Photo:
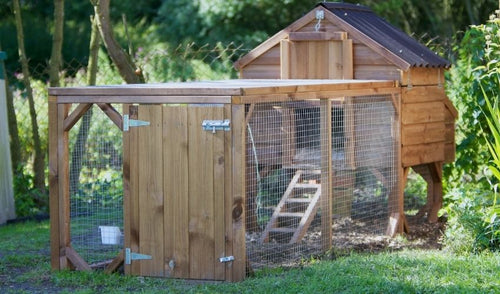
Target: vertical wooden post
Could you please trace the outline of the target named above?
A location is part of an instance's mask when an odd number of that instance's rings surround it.
[[[59,119],[57,103],[57,97],[53,96],[49,96],[49,131],[49,187],[50,221],[51,259],[51,266],[53,270],[57,270],[61,269],[60,256],[60,243],[59,210],[59,185],[58,180],[59,176],[58,169],[58,117]]]
[[[232,268],[229,269],[230,273],[226,273],[226,280],[231,281],[239,281],[243,280],[245,276],[246,256],[245,231],[245,226],[244,222],[245,216],[245,131],[245,113],[244,105],[232,105],[231,118],[232,142],[232,192],[231,211],[231,222],[226,224],[232,232],[233,242],[233,255],[235,259],[232,263]],[[226,210],[230,209],[227,206]]]
[[[280,70],[281,76],[280,74],[281,79],[289,79],[290,77],[290,42],[287,40],[281,40],[280,45]]]
[[[124,229],[123,227],[124,235],[124,248],[130,248],[131,233],[130,204],[131,195],[130,184],[130,139],[129,132],[122,132],[123,156],[123,213]],[[130,104],[122,104],[122,111],[123,115],[129,115]],[[130,266],[124,264],[124,270],[125,274],[130,274]]]
[[[321,239],[322,249],[327,250],[331,248],[332,242],[332,194],[332,135],[331,122],[332,118],[331,113],[331,103],[330,99],[322,99],[320,103],[320,112],[321,160],[321,198],[320,202],[321,212],[321,232],[322,234]]]
[[[433,223],[437,222],[438,218],[438,213],[442,206],[443,199],[442,182],[442,168],[443,162],[436,162],[429,164],[429,167],[432,179],[433,199],[432,205],[429,210],[428,219],[429,222]]]
[[[70,233],[69,200],[69,147],[68,132],[64,130],[64,120],[68,115],[70,104],[57,104],[57,98],[52,96],[49,100],[49,127],[50,157],[49,161],[50,175],[49,183],[50,191],[51,227],[51,248],[52,254],[51,263],[53,269],[67,269],[69,265],[66,255],[66,248],[70,246]]]

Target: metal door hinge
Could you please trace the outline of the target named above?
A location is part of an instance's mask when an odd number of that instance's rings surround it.
[[[126,115],[123,115],[123,131],[129,131],[130,126],[131,127],[148,126],[150,125],[150,122],[138,120],[130,119],[128,114],[124,114]]]
[[[234,256],[225,256],[227,257],[223,257],[219,258],[219,262],[222,263],[231,262],[229,261],[234,261],[235,257],[234,259]]]
[[[130,265],[132,260],[151,260],[152,258],[152,256],[138,253],[131,252],[131,249],[129,248],[125,248],[125,264]]]
[[[212,131],[212,133],[216,133],[215,132],[220,130],[225,131],[229,131],[230,129],[230,122],[229,118],[224,120],[205,120],[202,122],[202,126],[203,130],[208,131]]]

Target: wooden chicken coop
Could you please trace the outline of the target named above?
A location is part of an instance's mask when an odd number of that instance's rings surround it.
[[[323,2],[318,4],[314,9],[255,48],[236,62],[235,66],[242,79],[298,79],[393,80],[397,82],[401,92],[401,107],[397,109],[401,117],[401,135],[399,171],[403,191],[409,169],[421,174],[428,184],[427,204],[418,212],[432,222],[437,221],[437,214],[442,204],[442,164],[453,162],[455,157],[454,122],[459,114],[446,95],[444,88],[444,72],[450,67],[450,63],[377,15],[368,7],[352,4]],[[392,216],[393,227],[387,231],[389,235],[407,229],[403,208],[403,196],[400,195],[399,212]],[[362,158],[352,158],[353,167],[363,162]],[[248,194],[247,204],[251,205],[256,195]],[[251,230],[255,222],[250,215],[247,224]],[[345,122],[343,127],[348,129],[353,127],[354,122]],[[350,105],[342,111],[350,111]],[[358,152],[356,156],[364,156]]]
[[[287,192],[286,200],[297,208],[306,207],[305,214],[289,210],[283,214],[301,219],[299,228],[279,228],[278,232],[298,232],[294,243],[300,242],[309,226],[317,229],[312,237],[322,236],[311,244],[323,250],[330,249],[332,240],[332,194],[341,181],[352,181],[351,177],[334,175],[334,167],[341,162],[343,166],[356,165],[356,158],[338,153],[345,147],[335,145],[338,126],[332,121],[339,105],[364,105],[361,100],[368,99],[372,105],[382,105],[387,114],[363,118],[350,115],[351,119],[374,124],[374,130],[381,129],[391,144],[382,143],[381,147],[394,153],[388,165],[394,167],[399,161],[399,154],[396,147],[399,143],[400,101],[401,88],[392,81],[344,80],[243,80],[66,88],[49,88],[49,170],[51,225],[51,261],[53,269],[69,269],[88,270],[103,266],[108,272],[123,267],[125,274],[208,280],[238,281],[244,279],[247,260],[246,244],[259,245],[245,230],[246,181],[255,173],[246,167],[249,157],[257,156],[262,168],[273,165],[290,174],[285,183],[294,189],[305,190],[304,196]],[[93,124],[103,131],[102,139],[106,142],[96,149],[87,145],[101,139],[90,139],[79,148],[75,142],[78,135],[75,131],[85,115],[93,107]],[[84,184],[70,189],[70,166],[77,156],[89,152],[92,159],[81,159]],[[361,141],[346,142],[348,149],[358,148],[367,157],[376,157],[371,145]],[[106,208],[112,200],[111,190],[122,189],[117,198],[123,201],[123,212],[118,205],[101,213],[96,210]],[[390,212],[397,208],[398,183],[396,178],[391,183],[390,209],[385,211]],[[262,156],[264,148],[257,146],[263,139],[289,146],[279,151],[271,143],[267,158]],[[91,256],[112,245],[118,250],[107,260],[98,260]],[[361,128],[345,131],[351,134],[359,133],[373,143],[378,141]],[[308,151],[302,157],[287,153],[295,147]],[[118,213],[123,222],[114,223],[109,217]],[[84,227],[73,225],[78,222],[90,222],[95,216],[97,220]],[[373,107],[365,107],[359,109],[366,117]],[[118,174],[120,186],[113,184],[113,174]],[[87,249],[78,245],[96,239]],[[300,114],[297,118],[289,120],[292,111]],[[281,131],[265,132],[271,125]],[[99,112],[105,120],[95,120]],[[315,133],[299,131],[315,128]],[[118,131],[118,137],[112,138],[112,131]],[[386,162],[388,158],[381,154],[381,161]],[[105,236],[108,229],[114,236]],[[99,229],[102,235],[95,239]],[[111,155],[113,147],[117,155]]]

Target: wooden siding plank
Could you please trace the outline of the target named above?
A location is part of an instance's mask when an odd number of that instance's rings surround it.
[[[280,47],[281,46],[277,45],[267,51],[256,59],[250,64],[254,65],[270,65],[279,66],[280,64]]]
[[[353,55],[353,43],[351,39],[347,39],[342,41],[342,78],[345,79],[353,79],[354,75],[354,70],[353,66],[354,62]]]
[[[364,44],[356,44],[352,47],[354,47],[354,56],[353,60],[355,65],[391,65],[391,63],[383,56],[377,53],[370,48]]]
[[[317,62],[325,66],[324,62],[324,58],[327,57],[328,62],[326,65],[328,69],[327,72],[322,75],[317,76],[316,78],[340,79],[344,79],[344,72],[343,65],[344,61],[343,52],[344,43],[337,41],[331,41],[326,44],[323,44],[328,46],[327,49],[327,54],[318,56]],[[346,68],[346,73],[349,74],[349,70],[350,69]],[[322,52],[319,49],[318,52]]]
[[[145,95],[129,95],[130,93],[126,95],[111,96],[105,95],[83,95],[81,93],[78,95],[67,95],[58,97],[58,103],[126,103],[130,104],[135,103],[150,103],[154,104],[169,103],[176,104],[183,103],[181,104],[192,103],[229,103],[231,96],[202,96],[202,97],[194,95],[190,96],[172,95],[157,95],[153,96],[144,94]]]
[[[444,161],[444,154],[445,152],[444,147],[445,143],[439,142],[441,143],[435,143],[415,145],[405,146],[402,147],[402,165],[405,167],[410,167],[416,165],[431,163],[436,162],[440,162]]]
[[[132,252],[139,252],[140,226],[139,203],[140,203],[139,176],[139,163],[140,159],[139,144],[139,134],[140,128],[131,128],[128,133],[128,154],[130,167],[129,168],[129,190],[130,197],[126,203],[129,208],[125,207],[124,213],[128,210],[129,215],[125,215],[125,220],[129,219],[129,229],[126,230],[129,236],[125,235],[125,240],[129,244],[128,246]],[[140,275],[140,262],[132,262],[131,265],[124,265],[125,272],[135,275]],[[130,119],[138,119],[138,106],[133,106],[131,104],[128,108],[128,112]],[[124,198],[125,201],[128,198]]]
[[[244,207],[245,199],[245,132],[246,126],[244,123],[245,113],[245,109],[244,105],[233,105],[231,118],[232,125],[231,129],[232,135],[232,158],[233,162],[232,169],[232,195],[231,216],[232,220],[231,225],[233,240],[233,255],[235,259],[232,263],[232,272],[231,281],[242,281],[245,276],[246,255],[245,232],[245,227],[244,223],[245,215]]]
[[[364,65],[354,64],[354,79],[365,80],[400,80],[400,76],[401,74],[399,70],[396,66],[392,65]]]
[[[402,133],[401,138],[403,146],[412,145],[424,144],[429,143],[444,142],[445,138],[446,128],[444,122],[437,122],[435,123],[428,123],[418,124],[404,125],[402,128]]]
[[[405,71],[401,71],[401,75],[399,79],[402,85],[404,86],[413,85],[411,86],[426,85],[444,85],[445,82],[444,77],[444,70],[440,68],[427,68],[413,67]]]
[[[208,119],[212,119],[213,113],[212,107],[197,107],[190,105],[188,109],[189,159],[189,218],[189,240],[190,268],[190,277],[194,279],[215,279],[214,267],[215,261],[213,252],[215,251],[214,237],[215,234],[213,225],[215,220],[214,208],[213,157],[213,136],[212,132],[202,130],[201,125],[202,121]]]
[[[455,160],[455,155],[456,151],[455,144],[454,142],[452,143],[446,143],[444,149],[445,154],[444,158],[444,162],[447,163],[453,163]]]
[[[166,276],[178,278],[189,278],[189,266],[190,262],[189,249],[189,185],[188,162],[188,116],[187,107],[183,106],[174,107],[168,106],[163,106],[163,134],[164,178],[165,216],[165,234],[164,238],[165,246]]]
[[[213,210],[214,218],[214,251],[213,253],[215,258],[214,267],[214,277],[218,280],[225,280],[225,264],[218,261],[218,258],[227,256],[225,253],[225,217],[224,213],[225,209],[225,186],[226,182],[225,175],[225,144],[227,131],[218,131],[214,134],[212,134],[213,148],[212,161],[213,159],[213,182],[214,212]],[[226,119],[224,107],[217,107],[212,110],[212,119],[221,120]]]
[[[443,87],[433,86],[415,86],[410,88],[406,87],[402,87],[402,101],[404,104],[409,103],[420,103],[437,101],[444,102],[445,98],[447,100],[445,91]]]
[[[233,175],[232,166],[233,162],[232,157],[232,131],[225,132],[224,139],[224,180],[225,178],[224,186],[224,207],[223,211],[224,219],[224,226],[225,256],[234,256],[233,249],[233,243],[234,241],[232,225],[232,209],[233,201],[232,197],[233,181]],[[225,264],[225,281],[233,281],[232,264]],[[232,106],[230,105],[224,105],[224,117],[232,122],[232,112],[231,114]],[[250,120],[251,111],[247,115],[246,119]],[[230,128],[233,129],[234,125]],[[253,109],[252,105],[250,108]]]
[[[142,260],[133,262],[140,262],[141,266],[141,275],[150,276],[164,276],[164,248],[163,244],[164,238],[163,234],[164,230],[163,226],[164,216],[163,181],[163,171],[162,108],[160,105],[139,105],[138,120],[150,121],[150,126],[139,128],[139,172],[139,230],[140,234],[139,243],[139,253],[153,256],[151,260]]]
[[[439,122],[445,122],[445,113],[444,104],[441,102],[429,102],[427,103],[410,103],[402,104],[402,121],[403,125],[424,123]]]

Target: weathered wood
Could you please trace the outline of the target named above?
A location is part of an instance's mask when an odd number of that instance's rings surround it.
[[[404,167],[408,167],[421,164],[436,162],[440,162],[444,161],[444,143],[428,143],[430,144],[425,144],[405,146],[402,147],[402,164]]]
[[[410,103],[402,104],[402,123],[405,125],[412,124],[416,124],[438,122],[445,122],[445,113],[444,104],[441,102],[429,102],[427,103]]]
[[[256,65],[252,64],[247,66],[241,71],[239,75],[240,79],[280,79],[281,77],[280,66],[272,65],[264,64],[266,65],[256,64]]]
[[[165,267],[164,260],[164,209],[163,186],[163,156],[162,107],[159,105],[140,105],[138,109],[138,120],[150,121],[150,126],[138,128],[139,132],[138,140],[139,144],[138,171],[139,197],[139,253],[153,256],[151,260],[144,260],[132,261],[140,264],[140,274],[147,276],[164,276]]]
[[[76,270],[85,271],[90,271],[92,270],[90,266],[85,261],[72,247],[66,247],[65,249],[65,253],[69,261],[73,265]]]
[[[454,142],[450,143],[446,143],[444,148],[445,148],[444,164],[445,163],[453,163],[455,160],[455,155],[456,151],[455,144]]]
[[[431,224],[437,222],[438,218],[438,213],[442,206],[443,200],[442,174],[442,162],[435,162],[429,165],[430,173],[432,178],[433,186],[433,200],[428,216],[428,220]]]
[[[69,131],[78,121],[88,110],[93,105],[90,103],[82,103],[84,104],[79,104],[73,112],[65,119],[64,124],[64,129],[65,131]]]
[[[446,141],[446,127],[444,122],[436,122],[432,123],[428,123],[416,124],[404,125],[402,128],[401,140],[403,146],[413,145],[442,142]]]
[[[144,103],[159,104],[166,103],[175,104],[198,103],[202,104],[221,103],[230,103],[231,99],[231,96],[211,96],[201,97],[194,95],[185,96],[177,95],[149,95],[141,96],[140,94],[134,95],[125,94],[123,95],[119,94],[115,96],[111,95],[92,95],[86,96],[81,93],[77,95],[66,95],[58,97],[58,103],[120,103],[131,104],[139,102]],[[167,90],[166,94],[168,94]]]
[[[214,202],[214,252],[213,252],[215,260],[214,265],[214,275],[217,280],[225,280],[225,272],[226,268],[225,264],[218,261],[217,258],[226,256],[225,245],[225,214],[223,213],[225,208],[225,187],[226,183],[225,172],[225,149],[226,137],[229,133],[220,131],[212,134],[213,146],[213,152],[212,156],[213,166],[213,179],[212,179],[214,186],[213,192]],[[212,119],[222,120],[228,118],[225,114],[226,107],[217,107],[212,110]]]
[[[189,165],[188,142],[188,107],[176,106],[177,107],[163,106],[163,131],[164,181],[165,213],[165,233],[164,237],[165,249],[166,277],[189,278],[190,259],[189,248],[189,175],[188,171]]]
[[[244,105],[234,105],[232,108],[232,157],[233,162],[232,173],[232,203],[231,210],[232,218],[233,254],[235,259],[232,263],[232,268],[229,269],[232,273],[230,277],[231,281],[240,281],[244,279],[245,275],[246,256],[245,233],[244,221],[245,217],[244,205],[245,201],[245,144],[244,142],[245,138],[244,111]]]
[[[321,212],[321,245],[324,250],[329,250],[332,245],[332,183],[331,185],[332,177],[332,164],[330,158],[332,158],[332,123],[331,100],[322,100],[320,108],[321,142],[321,158],[323,159],[321,165],[321,197],[320,202]]]

